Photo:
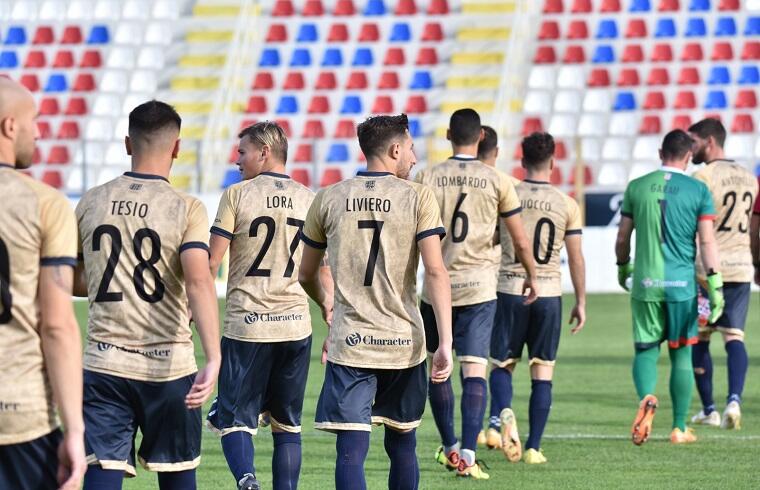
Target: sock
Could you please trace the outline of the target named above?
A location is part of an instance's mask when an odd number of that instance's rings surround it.
[[[489,427],[499,430],[500,425],[500,421],[499,417],[502,409],[511,407],[512,395],[512,375],[510,371],[504,368],[495,368],[490,372],[489,385],[491,397],[491,404],[489,422]]]
[[[301,465],[301,433],[273,432],[273,442],[274,446],[272,460],[273,490],[293,490],[297,489]]]
[[[252,437],[248,432],[242,431],[234,431],[222,437],[221,440],[222,449],[228,465],[235,479],[236,483],[247,473],[255,474],[254,459],[254,449]]]
[[[83,490],[121,490],[124,477],[124,470],[105,470],[98,464],[88,466],[84,478],[84,485]]]
[[[633,378],[639,400],[643,399],[648,394],[654,394],[657,380],[657,362],[659,355],[659,346],[646,349],[637,349],[635,355],[633,363]]]
[[[193,469],[175,472],[158,472],[158,479],[160,490],[196,490],[196,470]]]
[[[531,393],[529,405],[529,436],[525,444],[526,449],[532,449],[539,450],[542,436],[547,423],[552,401],[552,382],[548,380],[534,380],[532,382]]]
[[[417,490],[419,483],[420,472],[416,455],[416,429],[403,433],[385,427],[384,447],[390,460],[390,469],[388,481],[388,486],[389,490]]]
[[[670,389],[670,394],[673,406],[673,428],[678,428],[683,431],[686,427],[687,414],[691,401],[694,378],[692,374],[692,350],[691,346],[684,346],[676,349],[669,349],[669,354],[671,362]]]
[[[728,396],[727,403],[734,401],[741,404],[741,396],[743,391],[748,365],[748,358],[746,349],[743,341],[737,340],[733,340],[725,343],[725,349],[727,353],[728,387]]]
[[[467,449],[463,449],[460,454],[461,459],[465,461],[466,466],[471,466],[475,464],[476,459],[474,450]]]
[[[455,404],[454,395],[450,379],[442,383],[436,384],[431,381],[429,383],[429,399],[435,422],[441,437],[442,442],[445,447],[451,447],[457,443],[457,439],[454,430],[454,408]]]
[[[369,442],[370,432],[362,431],[338,431],[337,436],[336,447],[337,453],[335,475],[335,482],[336,490],[366,490],[366,484],[364,472],[364,464],[369,448]]]
[[[462,424],[462,448],[475,451],[477,446],[477,437],[482,427],[482,423],[485,412],[487,387],[485,378],[469,377],[464,379],[461,402]]]
[[[713,397],[713,386],[712,382],[713,370],[713,365],[709,349],[710,341],[700,341],[692,348],[692,360],[695,374],[694,374],[697,390],[701,400],[704,414],[708,415],[715,410],[715,405]]]

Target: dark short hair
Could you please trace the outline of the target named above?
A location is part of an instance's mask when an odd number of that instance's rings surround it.
[[[725,128],[720,120],[716,118],[706,118],[694,124],[688,128],[689,132],[697,135],[702,139],[707,139],[711,136],[714,138],[719,147],[723,148],[727,133]]]
[[[455,145],[467,145],[477,143],[480,137],[481,123],[480,117],[475,110],[468,108],[456,110],[450,117],[449,127],[450,141]]]
[[[144,103],[136,107],[130,112],[129,117],[128,134],[134,145],[151,144],[151,136],[163,130],[170,128],[179,131],[181,127],[181,118],[174,108],[169,104],[155,99]]]
[[[693,149],[694,141],[684,130],[676,129],[666,134],[663,140],[661,149],[662,155],[662,160],[667,161],[678,160],[684,158],[687,153]]]
[[[525,165],[529,167],[538,167],[546,163],[554,155],[555,149],[555,143],[551,134],[543,132],[534,132],[523,139],[521,143],[523,156],[522,160]]]
[[[360,147],[365,157],[378,156],[382,154],[393,141],[403,138],[408,132],[408,119],[406,113],[394,116],[382,115],[370,117],[358,125],[357,130],[357,134]]]
[[[261,121],[245,128],[238,134],[238,138],[248,137],[252,143],[260,147],[267,145],[274,156],[280,159],[284,164],[287,160],[288,148],[288,141],[284,130],[276,122],[268,121]]]
[[[498,142],[496,131],[492,127],[484,125],[482,129],[484,133],[484,139],[481,140],[478,145],[477,155],[479,159],[485,158],[491,153],[492,153],[497,146]]]

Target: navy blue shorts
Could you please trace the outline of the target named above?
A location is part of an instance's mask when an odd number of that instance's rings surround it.
[[[743,338],[751,293],[751,284],[747,282],[743,283],[735,282],[725,282],[723,288],[723,292],[725,300],[725,306],[723,314],[714,324],[703,327],[700,326],[700,332],[708,331],[709,332],[717,330],[722,332],[736,334]],[[708,293],[700,287],[702,296],[708,297]]]
[[[561,297],[540,297],[530,305],[524,305],[524,296],[508,294],[496,293],[498,303],[490,349],[490,359],[493,364],[503,367],[516,363],[521,359],[523,348],[527,344],[530,365],[535,363],[553,365],[555,361],[561,333]]]
[[[58,462],[57,449],[63,438],[61,431],[57,429],[48,434],[28,442],[8,445],[0,445],[0,489],[27,490],[53,490],[58,488],[57,479],[57,470]]]
[[[294,341],[261,343],[236,340],[223,337],[221,342],[222,362],[218,383],[218,395],[208,414],[208,424],[223,435],[240,430],[256,434],[259,414],[269,412],[272,426],[286,432],[300,433],[301,429],[301,420],[305,390],[311,355],[311,335],[305,339]]]
[[[410,430],[419,426],[425,407],[427,395],[427,377],[426,362],[404,369],[369,369],[346,366],[327,362],[325,377],[316,412],[316,428],[329,431],[346,430],[370,431],[372,424],[378,425],[383,424],[397,430]]]
[[[452,307],[452,321],[453,349],[459,361],[487,364],[489,346],[496,308],[496,299],[482,303],[463,306]],[[427,351],[431,355],[437,350],[439,341],[435,316],[433,306],[421,301],[420,309],[425,329]]]
[[[123,470],[131,476],[135,476],[135,437],[138,427],[142,434],[142,440],[137,454],[143,467],[150,471],[181,471],[196,468],[200,462],[202,421],[201,409],[187,409],[184,400],[194,381],[195,373],[172,381],[158,382],[140,381],[84,370],[84,398],[85,448],[89,464],[99,464],[103,469]]]

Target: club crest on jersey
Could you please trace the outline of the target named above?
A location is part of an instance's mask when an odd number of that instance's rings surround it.
[[[647,277],[647,278],[642,279],[641,283],[643,288],[650,288],[654,285],[654,281],[650,278]]]
[[[275,181],[274,184],[275,184],[275,188],[279,190],[283,190],[284,189],[284,185],[283,182],[279,181]]]
[[[139,183],[134,183],[129,186],[129,188],[130,190],[135,191],[140,191],[142,188],[143,184]]]
[[[667,181],[671,179],[672,178],[672,174],[668,172],[665,172],[664,179],[665,180]]]
[[[375,181],[373,180],[369,180],[365,182],[365,189],[368,190],[374,190],[375,188]]]

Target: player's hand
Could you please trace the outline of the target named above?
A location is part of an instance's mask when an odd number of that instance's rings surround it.
[[[535,286],[535,279],[527,276],[523,283],[522,290],[522,295],[525,297],[524,302],[525,305],[528,305],[534,302],[538,297],[538,292]]]
[[[582,330],[585,324],[586,320],[585,305],[581,305],[577,303],[576,304],[571,311],[569,320],[568,324],[572,325],[573,321],[576,320],[576,325],[571,329],[571,333],[575,334]]]
[[[79,489],[87,467],[84,444],[83,434],[67,432],[57,450],[58,458],[57,481],[61,490],[75,490]]]
[[[328,355],[328,342],[329,344],[331,330],[328,330],[328,335],[326,339],[324,341],[322,347],[321,360],[321,364],[326,364]]]
[[[444,382],[449,378],[453,368],[452,352],[451,347],[439,346],[433,356],[431,374],[431,381],[436,384]]]
[[[628,284],[628,280],[633,277],[634,269],[634,264],[630,260],[626,263],[622,264],[618,263],[618,282],[621,287],[626,291],[630,291],[630,288]]]
[[[194,409],[202,406],[204,402],[212,395],[219,372],[220,366],[220,361],[208,361],[203,369],[199,370],[192,386],[185,398],[185,404],[188,409]]]
[[[708,324],[713,324],[722,316],[725,305],[725,301],[722,288],[723,288],[723,284],[722,275],[718,272],[716,272],[707,276],[708,294],[711,310],[708,319]]]
[[[331,295],[327,295],[319,306],[324,320],[328,326],[328,328],[332,326],[333,315],[334,305],[334,297]]]

